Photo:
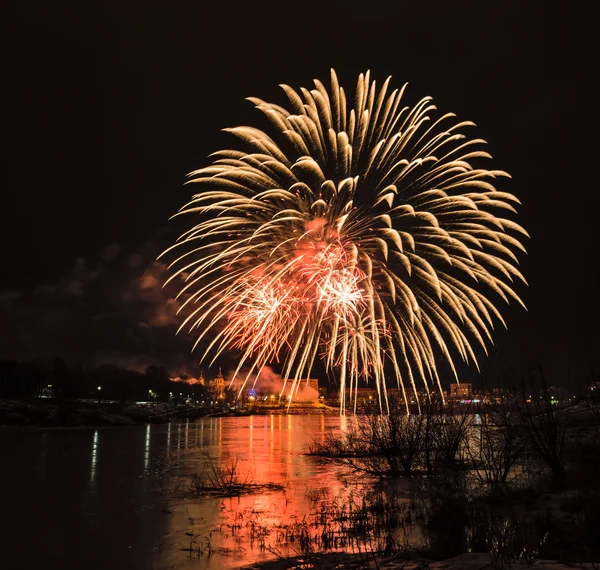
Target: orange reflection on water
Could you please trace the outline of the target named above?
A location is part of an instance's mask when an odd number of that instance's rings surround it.
[[[276,547],[277,525],[289,525],[299,520],[314,509],[314,495],[334,497],[348,493],[337,467],[316,461],[304,453],[314,440],[322,444],[327,433],[334,433],[345,427],[346,417],[320,415],[272,415],[229,418],[206,418],[184,425],[187,437],[178,441],[176,449],[172,442],[169,452],[173,465],[171,472],[174,478],[184,482],[212,461],[223,467],[235,463],[240,480],[260,484],[275,484],[283,486],[283,490],[265,490],[232,498],[203,497],[183,500],[174,504],[169,536],[172,555],[167,558],[174,563],[176,550],[189,546],[191,535],[195,537],[194,547],[206,550],[209,542],[217,557],[199,559],[200,568],[238,568],[240,565],[275,556],[266,549]],[[257,529],[270,529],[265,544],[261,545]]]

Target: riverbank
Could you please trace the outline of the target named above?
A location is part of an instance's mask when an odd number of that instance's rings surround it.
[[[278,415],[282,414],[303,415],[330,413],[339,413],[339,410],[321,405],[294,405],[288,409],[287,406],[261,406],[233,409],[225,409],[191,406],[179,406],[161,403],[151,404],[133,404],[129,403],[68,401],[44,399],[21,400],[0,400],[0,428],[58,428],[120,426],[129,426],[150,423],[165,423],[172,419],[194,419],[204,417],[230,417],[254,415]]]
[[[177,406],[172,406],[164,404],[132,404],[49,400],[22,401],[12,400],[0,400],[0,427],[7,428],[35,428],[129,426],[146,423],[165,423],[172,418],[193,418],[207,415],[207,410],[200,408]]]

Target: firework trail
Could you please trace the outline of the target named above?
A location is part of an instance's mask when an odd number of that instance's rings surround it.
[[[394,376],[407,404],[419,386],[442,391],[436,361],[445,359],[456,376],[454,358],[477,364],[473,345],[486,349],[496,321],[505,324],[496,304],[513,300],[523,304],[513,289],[515,278],[524,282],[515,252],[526,251],[520,241],[527,232],[511,219],[519,200],[508,192],[496,190],[494,181],[508,173],[471,166],[490,157],[482,139],[469,139],[462,133],[474,123],[456,121],[453,113],[430,118],[437,111],[428,96],[411,108],[402,104],[405,87],[389,92],[389,77],[378,90],[369,73],[359,75],[353,106],[332,69],[330,90],[315,79],[315,89],[296,91],[282,84],[291,110],[254,98],[249,99],[270,123],[268,132],[251,127],[225,129],[240,139],[243,150],[226,150],[214,153],[212,165],[190,173],[188,183],[196,184],[200,190],[177,215],[194,215],[197,221],[167,252],[180,252],[171,265],[173,276],[186,276],[181,293],[190,312],[182,325],[210,345],[203,359],[233,349],[240,351],[240,363],[234,375],[257,376],[269,362],[280,361],[284,379],[293,383],[292,393],[302,379],[307,378],[317,357],[339,377],[343,412],[347,388],[352,395],[361,376],[376,383],[380,406],[387,406],[385,374]]]

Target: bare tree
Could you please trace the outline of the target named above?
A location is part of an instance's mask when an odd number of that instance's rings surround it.
[[[496,405],[481,405],[477,411],[478,422],[473,424],[473,437],[467,448],[475,474],[482,483],[506,490],[506,485],[512,470],[516,463],[523,457],[524,443],[520,418],[516,411],[512,411],[504,400]]]
[[[350,467],[355,471],[367,473],[381,477],[394,477],[411,473],[423,467],[424,437],[427,415],[405,415],[404,407],[391,400],[389,414],[371,416],[359,419],[349,431],[341,435],[329,436],[322,445],[315,445],[309,450],[310,454],[323,456]]]
[[[532,374],[527,378],[523,377],[514,404],[521,421],[527,440],[534,455],[548,467],[557,478],[564,478],[566,458],[566,437],[570,419],[570,403],[555,399],[546,377],[540,368],[538,382]]]
[[[374,456],[379,456],[385,459],[390,476],[397,476],[401,474],[409,474],[418,466],[422,466],[422,460],[424,437],[424,429],[426,422],[426,416],[421,414],[415,415],[406,415],[398,411],[395,407],[389,414],[380,416],[371,416],[369,423],[369,433],[371,444],[371,450]]]

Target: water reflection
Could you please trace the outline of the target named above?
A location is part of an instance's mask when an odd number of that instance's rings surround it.
[[[188,429],[187,449],[182,439],[179,454],[171,459],[170,466],[165,475],[172,486],[181,489],[183,485],[188,485],[193,474],[214,465],[222,467],[235,464],[239,477],[257,484],[273,483],[283,485],[286,491],[266,491],[229,499],[206,497],[191,502],[187,499],[172,504],[173,513],[170,519],[169,533],[172,549],[181,548],[188,536],[196,536],[199,541],[211,534],[212,546],[218,552],[240,551],[233,561],[225,558],[216,563],[200,560],[200,567],[238,568],[243,561],[249,563],[266,554],[258,548],[250,548],[250,528],[269,527],[293,521],[310,511],[314,507],[309,491],[314,488],[327,488],[332,497],[347,494],[347,488],[337,476],[338,470],[330,465],[320,464],[305,455],[304,451],[313,440],[322,441],[326,431],[337,431],[340,427],[340,417],[271,415],[234,418],[207,418],[166,428],[168,446],[170,430]],[[230,526],[243,517],[244,523],[234,537]],[[212,533],[216,528],[230,528],[228,532]]]
[[[145,439],[144,452],[144,471],[148,471],[149,462],[150,456],[150,452],[151,430],[151,424],[149,423],[146,427]]]
[[[331,465],[319,464],[302,454],[312,440],[323,440],[325,432],[340,430],[339,416],[277,416],[217,418],[130,427],[87,430],[57,430],[24,434],[4,434],[0,441],[0,454],[4,464],[15,468],[0,470],[0,488],[12,490],[3,501],[7,515],[15,524],[2,535],[7,544],[14,545],[15,559],[2,560],[10,570],[50,567],[66,570],[120,568],[131,570],[164,569],[183,565],[190,555],[181,549],[189,545],[188,531],[193,530],[202,539],[217,527],[225,529],[241,515],[266,525],[273,525],[310,511],[313,505],[307,495],[308,489],[328,487],[333,496],[347,491]],[[230,499],[214,498],[195,498],[182,494],[192,475],[206,465],[207,457],[217,458],[224,464],[232,458],[238,458],[240,474],[257,483],[276,483],[285,485],[285,492],[258,493]],[[244,562],[250,563],[264,554],[245,545],[246,553],[237,557],[223,554],[194,562],[194,569],[237,568]],[[21,531],[30,523],[28,513],[36,513],[36,523],[45,530],[36,539],[36,549],[31,548],[29,536]],[[242,549],[242,536],[230,536],[214,548]]]
[[[73,430],[0,434],[0,456],[7,468],[0,470],[0,488],[5,490],[2,507],[10,523],[3,531],[3,541],[12,547],[3,556],[3,568],[20,569],[102,570],[112,568],[167,570],[174,567],[198,570],[235,569],[270,556],[265,549],[272,546],[284,554],[300,550],[300,544],[282,544],[290,528],[297,535],[304,521],[318,521],[321,540],[331,540],[332,515],[351,504],[355,512],[361,508],[364,478],[354,481],[340,468],[308,458],[303,452],[312,441],[324,442],[327,435],[351,428],[356,419],[349,416],[275,416],[204,419],[119,429]],[[365,486],[372,491],[366,517],[382,529],[396,518],[390,537],[398,543],[415,546],[426,541],[418,524],[426,521],[428,543],[441,557],[452,557],[460,550],[482,551],[500,543],[511,553],[528,548],[545,548],[546,522],[525,511],[517,520],[471,500],[472,489],[461,470],[452,476],[406,479],[399,485]],[[234,498],[196,497],[189,492],[191,476],[206,467],[212,457],[221,467],[236,458],[241,478],[248,475],[253,483],[280,483],[286,490],[255,493]],[[193,547],[206,549],[209,540],[215,556],[190,557],[190,535],[194,540]],[[44,530],[35,535],[33,546],[30,533],[22,531],[30,527],[33,512],[36,526]],[[471,445],[479,445],[480,425],[470,431]],[[427,486],[419,505],[415,480]]]
[[[91,457],[90,478],[90,483],[94,483],[96,476],[97,458],[99,431],[96,429],[94,432],[92,443]]]

